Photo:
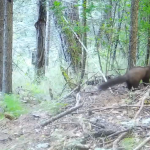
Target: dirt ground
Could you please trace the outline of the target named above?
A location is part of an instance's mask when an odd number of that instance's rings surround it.
[[[119,138],[119,136],[121,133],[115,136],[115,135],[109,138],[106,137],[120,131],[127,129],[127,125],[134,119],[135,115],[139,109],[139,107],[134,107],[134,105],[139,103],[140,98],[147,92],[147,88],[142,88],[141,90],[137,90],[133,92],[129,92],[123,85],[119,85],[111,90],[109,89],[100,93],[99,95],[87,93],[82,93],[80,98],[82,102],[84,102],[83,106],[79,109],[59,119],[44,127],[40,127],[39,125],[48,119],[52,117],[50,113],[45,111],[38,111],[34,109],[38,105],[32,105],[32,109],[33,111],[28,114],[23,115],[18,118],[14,120],[10,120],[6,118],[0,121],[0,150],[72,150],[76,149],[83,150],[97,150],[102,147],[106,149],[114,149],[114,141]],[[138,125],[142,128],[134,129],[117,142],[118,150],[131,150],[137,146],[140,142],[148,136],[149,130],[149,122],[143,126],[141,119],[145,118],[145,119],[149,118],[149,110],[147,105],[143,110],[138,116],[140,120]],[[150,145],[148,141],[143,148],[140,148],[144,150],[150,150]],[[90,87],[85,91],[90,91],[91,87]],[[120,142],[125,139],[123,143]],[[103,131],[104,135],[101,135]]]

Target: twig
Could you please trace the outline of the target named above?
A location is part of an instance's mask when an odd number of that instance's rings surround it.
[[[150,137],[147,137],[142,143],[137,146],[134,150],[140,150],[149,140],[150,142]]]
[[[81,97],[79,93],[77,93],[76,96],[76,103],[75,107],[78,106],[81,100]]]
[[[92,111],[102,111],[110,109],[120,109],[128,107],[140,107],[141,105],[122,105],[120,106],[108,107],[104,107],[89,109]],[[143,105],[145,107],[150,107],[150,105]]]
[[[125,132],[131,131],[133,128],[134,127],[127,129],[126,129],[122,131],[119,131],[108,136],[106,137],[108,138],[118,135]]]
[[[134,118],[135,121],[136,119],[142,110],[144,105],[144,102],[147,97],[149,97],[150,92],[150,88],[141,99],[141,104],[140,108],[137,112]]]
[[[63,100],[69,96],[80,87],[78,86],[75,88],[69,93],[58,100],[58,101],[62,101]]]
[[[67,84],[66,82],[60,94],[59,93],[60,98],[63,93],[67,85]]]
[[[77,36],[76,31],[75,33],[71,26],[69,26],[69,27],[78,40],[79,42],[87,53],[88,53],[88,49],[86,47],[80,39],[78,35]],[[66,23],[70,24],[69,23],[65,17],[63,15],[63,17],[66,22]]]
[[[113,143],[113,150],[118,150],[118,145],[119,141],[123,139],[126,135],[128,132],[124,132],[126,133],[122,133]]]
[[[114,136],[121,134],[120,133],[132,131],[133,129],[140,128],[148,129],[150,127],[148,126],[137,125],[130,128],[126,129],[125,129],[121,131],[119,131],[110,135],[106,137],[107,139]]]

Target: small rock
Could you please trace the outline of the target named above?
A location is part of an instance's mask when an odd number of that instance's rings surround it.
[[[33,115],[33,116],[37,118],[40,118],[40,114],[35,112],[31,114]]]
[[[11,140],[11,139],[8,134],[1,132],[0,133],[1,137],[0,135],[0,142],[5,142],[9,140]]]
[[[46,148],[50,147],[49,143],[40,143],[42,144],[38,144],[37,147],[38,149],[42,148]]]

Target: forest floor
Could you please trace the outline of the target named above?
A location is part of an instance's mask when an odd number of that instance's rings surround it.
[[[110,89],[109,89],[100,93],[99,95],[95,94],[91,94],[87,92],[94,88],[92,86],[86,89],[86,93],[81,93],[80,99],[83,103],[83,106],[67,115],[62,117],[55,121],[43,127],[39,125],[52,117],[52,116],[48,111],[38,110],[36,109],[39,104],[27,104],[31,111],[30,113],[22,115],[18,119],[10,120],[6,118],[0,121],[0,150],[103,150],[99,148],[114,150],[131,150],[136,148],[141,142],[145,141],[144,147],[142,146],[141,150],[149,150],[150,148],[149,135],[150,137],[150,118],[150,112],[148,98],[138,115],[137,113],[141,105],[140,100],[145,94],[148,90],[148,87],[142,87],[141,90],[137,90],[133,92],[129,92],[122,84],[113,88],[112,89],[112,93]],[[62,111],[65,111],[75,105],[76,101],[74,100],[67,108]],[[137,114],[137,120],[135,117]]]

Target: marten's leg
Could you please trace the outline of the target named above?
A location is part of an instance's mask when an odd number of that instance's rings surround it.
[[[127,87],[128,89],[133,91],[137,89],[138,89],[139,83],[138,81],[135,81],[131,83],[129,82],[125,82],[127,83]],[[134,89],[132,89],[133,86]]]
[[[132,85],[134,89],[133,91],[138,90],[140,90],[139,86],[139,82],[141,81],[134,81],[132,84]]]
[[[130,91],[132,87],[131,83],[126,81],[127,87]]]
[[[148,85],[149,81],[149,78],[144,78],[142,79],[144,86]]]

